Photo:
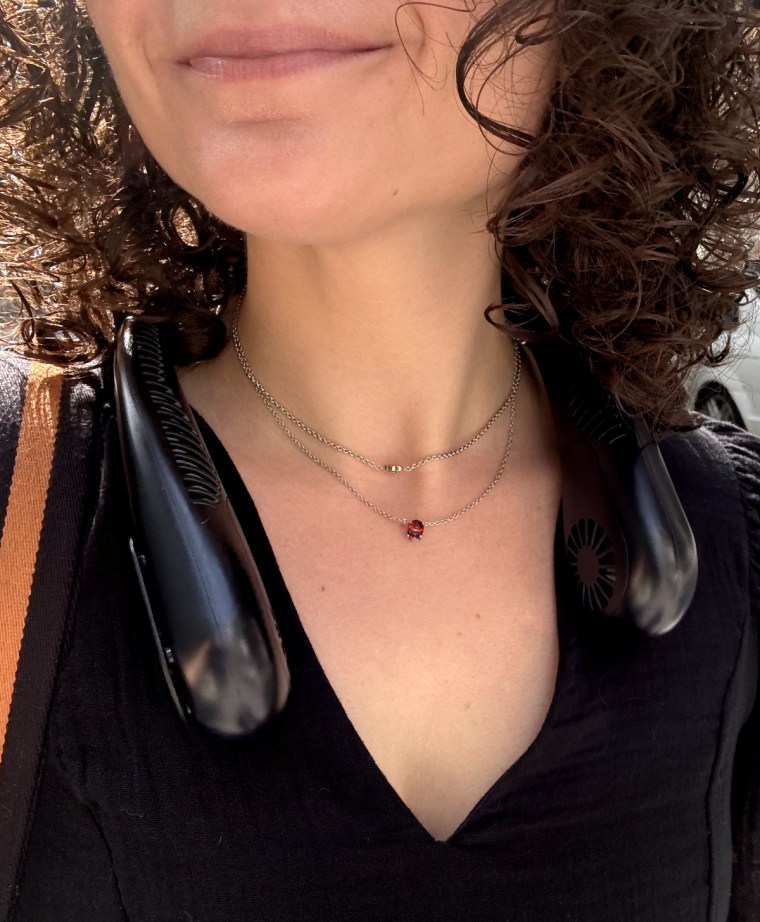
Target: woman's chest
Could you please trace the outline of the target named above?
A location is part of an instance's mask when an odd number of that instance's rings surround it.
[[[77,856],[102,848],[130,918],[262,919],[459,918],[534,920],[548,918],[704,921],[725,918],[730,867],[730,791],[737,734],[753,698],[756,645],[742,637],[737,574],[705,556],[706,586],[720,586],[720,597],[700,590],[687,619],[670,635],[654,640],[636,636],[622,624],[590,625],[570,601],[562,566],[558,569],[561,643],[557,693],[537,741],[479,802],[446,844],[435,842],[396,796],[353,732],[312,651],[297,631],[300,622],[277,585],[279,577],[268,553],[259,555],[294,670],[289,704],[260,737],[232,746],[182,724],[166,691],[126,548],[122,508],[97,516],[90,563],[82,576],[69,651],[58,682],[50,745],[51,765],[61,757],[71,795],[65,812],[57,791],[38,826],[61,829],[61,846],[39,851],[48,861],[59,855],[71,882],[93,866]],[[487,544],[417,583],[397,586],[398,609],[417,604],[451,573],[436,599],[465,599],[459,584],[485,583],[485,573],[502,567],[507,557]],[[79,851],[72,851],[68,815],[81,808],[97,826]],[[260,531],[244,495],[232,490],[244,529],[259,553]],[[494,593],[515,597],[517,580],[493,585],[470,612],[494,610]],[[371,582],[333,610],[359,611]],[[310,576],[329,599],[328,570],[316,563]],[[413,643],[441,642],[428,628]],[[48,863],[40,865],[40,890],[50,878]],[[306,610],[301,615],[318,645],[318,626],[310,625]],[[414,567],[388,576],[410,580]],[[534,565],[527,557],[518,559],[526,572]],[[719,909],[708,916],[711,893]],[[471,757],[461,749],[459,767]],[[297,573],[288,583],[297,594]],[[403,695],[396,713],[405,716]]]
[[[489,535],[479,532],[479,542],[446,540],[431,532],[427,546],[404,544],[382,555],[370,540],[331,543],[329,535],[279,519],[267,531],[293,606],[297,632],[317,661],[332,694],[387,783],[433,838],[447,839],[499,777],[530,747],[545,720],[554,692],[559,654],[553,551],[556,510],[549,510],[534,522],[530,536],[502,529]]]

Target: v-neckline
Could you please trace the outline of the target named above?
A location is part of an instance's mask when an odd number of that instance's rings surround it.
[[[458,839],[497,794],[506,795],[509,785],[530,774],[532,766],[550,744],[548,738],[557,722],[560,705],[566,698],[572,679],[569,652],[571,637],[568,623],[569,613],[563,592],[556,592],[556,605],[559,652],[556,680],[549,708],[539,731],[528,747],[493,783],[477,800],[454,830],[444,839],[437,839],[423,824],[405,802],[380,768],[352,722],[326,674],[307,634],[283,577],[276,557],[252,496],[220,438],[198,411],[193,408],[193,412],[207,446],[216,463],[223,484],[249,543],[256,545],[256,555],[266,575],[262,574],[270,598],[280,601],[282,608],[274,604],[274,614],[288,656],[288,647],[297,644],[307,664],[307,670],[319,684],[321,693],[326,696],[357,756],[365,764],[367,773],[381,790],[400,818],[404,819],[423,843],[435,847],[455,847]],[[560,506],[555,532],[555,586],[566,579],[564,556],[561,552],[562,511]]]

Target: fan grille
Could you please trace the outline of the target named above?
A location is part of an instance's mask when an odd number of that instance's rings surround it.
[[[189,494],[193,502],[214,506],[220,502],[222,491],[218,475],[198,434],[186,415],[182,404],[170,384],[166,358],[162,352],[159,332],[155,324],[138,323],[133,326],[133,335],[135,346],[135,359],[149,392],[175,460]]]
[[[615,588],[617,564],[612,543],[602,526],[591,518],[582,518],[572,526],[567,541],[567,554],[568,562],[576,578],[584,606],[591,611],[603,611],[612,597]]]

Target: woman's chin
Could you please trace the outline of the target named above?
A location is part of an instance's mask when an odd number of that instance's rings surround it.
[[[378,227],[378,214],[369,210],[364,214],[360,208],[343,207],[338,197],[332,202],[316,204],[282,195],[262,197],[254,195],[247,197],[240,195],[231,198],[216,196],[201,200],[210,211],[226,224],[250,236],[282,241],[297,245],[338,245],[357,240],[376,231]]]

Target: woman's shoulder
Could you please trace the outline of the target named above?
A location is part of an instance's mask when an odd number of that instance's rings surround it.
[[[0,831],[0,917],[4,918],[2,894],[9,895],[22,853],[27,819],[34,802],[34,792],[58,661],[77,584],[83,542],[94,516],[99,480],[101,422],[110,379],[105,366],[67,367],[33,359],[5,346],[0,349],[0,612],[0,645],[5,653],[0,671],[0,773],[0,812],[6,821]]]
[[[4,435],[20,418],[26,394],[26,387],[32,367],[32,362],[8,346],[0,348],[0,431]],[[7,439],[3,437],[2,446],[7,449]]]
[[[731,423],[700,415],[698,428],[672,435],[661,442],[661,449],[672,475],[687,477],[695,487],[707,490],[706,498],[713,493],[719,499],[721,492],[721,484],[735,483],[748,509],[760,505],[760,437]]]
[[[660,447],[671,477],[694,530],[697,542],[712,553],[736,554],[745,561],[756,609],[760,616],[760,437],[730,423],[700,416],[698,429],[672,435],[664,440]]]
[[[92,418],[94,410],[111,396],[110,357],[101,362],[76,365],[62,365],[27,355],[5,344],[0,349],[0,432],[3,436],[2,449],[8,448],[7,436],[20,428],[21,424],[43,426],[85,425]]]
[[[81,474],[87,468],[97,442],[104,410],[111,405],[112,384],[107,362],[78,367],[64,366],[30,357],[7,346],[0,349],[0,513],[9,500],[13,481],[33,492]]]

